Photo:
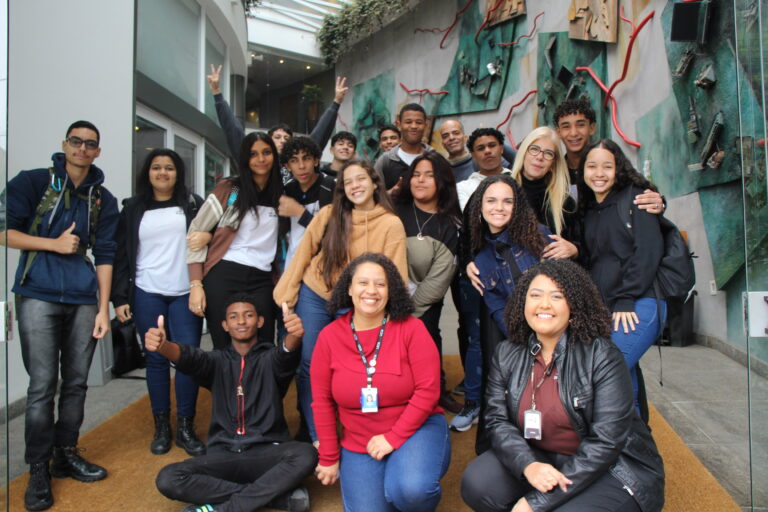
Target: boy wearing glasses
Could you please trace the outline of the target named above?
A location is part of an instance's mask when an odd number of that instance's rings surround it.
[[[70,477],[86,483],[107,477],[107,471],[81,457],[76,446],[83,418],[88,374],[97,340],[103,338],[109,328],[109,299],[113,260],[116,247],[114,236],[118,220],[117,202],[111,193],[103,187],[104,173],[91,163],[100,155],[99,130],[89,121],[77,121],[68,128],[61,152],[53,154],[51,167],[21,172],[8,183],[0,209],[5,211],[7,246],[22,251],[13,288],[15,295],[23,363],[29,375],[25,421],[25,459],[30,465],[30,477],[25,496],[26,510],[45,510],[53,505],[50,477]],[[54,418],[54,402],[60,370],[62,379],[57,418]],[[86,254],[89,248],[94,261]]]

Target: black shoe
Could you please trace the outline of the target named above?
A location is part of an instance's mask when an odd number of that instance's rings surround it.
[[[194,428],[193,417],[189,417],[177,416],[177,430],[176,445],[184,449],[187,453],[189,455],[193,457],[205,454],[207,450],[205,446],[196,435]]]
[[[267,506],[267,508],[292,512],[306,512],[310,510],[309,494],[306,488],[302,487],[298,487],[292,491],[282,494],[271,501]]]
[[[171,447],[171,433],[168,412],[154,414],[155,429],[154,436],[150,446],[151,453],[158,455],[167,453]]]
[[[29,473],[30,475],[28,485],[25,494],[25,509],[31,511],[41,511],[50,508],[53,504],[53,497],[51,489],[51,476],[49,472],[49,462],[44,462],[31,464]]]
[[[107,469],[89,462],[79,455],[80,448],[73,447],[54,447],[53,456],[53,460],[51,466],[51,474],[53,477],[60,478],[70,477],[83,482],[92,482],[104,479],[107,475]]]
[[[439,406],[443,408],[444,410],[453,414],[458,414],[464,406],[453,398],[449,392],[445,391],[441,395],[439,401]]]

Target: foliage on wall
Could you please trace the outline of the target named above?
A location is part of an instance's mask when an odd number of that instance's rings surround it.
[[[405,12],[410,4],[410,0],[358,0],[358,1],[346,4],[338,14],[325,16],[321,29],[316,33],[321,52],[327,65],[334,65],[354,42],[378,30],[389,20]]]

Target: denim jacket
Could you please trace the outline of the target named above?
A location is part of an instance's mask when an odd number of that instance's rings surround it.
[[[480,272],[479,276],[484,286],[483,298],[492,317],[504,336],[509,337],[503,317],[507,301],[514,291],[516,278],[508,263],[503,256],[504,249],[508,246],[511,251],[514,261],[521,273],[534,264],[538,263],[539,258],[526,249],[511,241],[509,231],[505,230],[494,239],[489,235],[485,236],[486,243],[475,257],[474,261]],[[551,233],[545,226],[540,226],[541,233],[548,240]]]

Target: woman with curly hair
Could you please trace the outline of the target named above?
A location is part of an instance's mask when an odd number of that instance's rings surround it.
[[[550,231],[544,226],[540,225],[519,184],[509,175],[502,174],[486,178],[478,187],[469,204],[469,215],[470,253],[483,288],[477,288],[482,295],[487,314],[481,314],[481,336],[477,342],[470,341],[465,362],[465,405],[460,414],[452,419],[451,429],[464,432],[479,420],[484,374],[496,344],[507,336],[506,326],[504,320],[504,309],[508,299],[515,287],[515,282],[522,272],[541,259]],[[481,443],[482,433],[478,432],[478,447]]]
[[[316,427],[319,441],[319,463],[316,469],[317,478],[326,486],[340,478],[344,509],[355,511],[434,511],[441,498],[440,478],[447,472],[451,450],[448,428],[438,401],[440,393],[440,364],[438,352],[423,323],[411,316],[414,307],[398,268],[386,257],[380,254],[366,253],[354,259],[340,276],[328,304],[329,311],[352,308],[321,331],[310,366]],[[337,434],[337,416],[343,428],[340,443]]]
[[[406,231],[407,255],[411,297],[415,308],[413,315],[421,319],[435,342],[442,358],[442,339],[439,326],[444,297],[450,286],[457,268],[456,260],[459,239],[458,235],[461,219],[454,177],[450,163],[436,151],[430,150],[417,157],[410,166],[394,199],[397,211]],[[444,372],[441,371],[441,393],[440,406],[455,414],[460,411],[461,405],[452,398],[445,388]]]
[[[612,313],[613,321],[612,339],[624,355],[629,368],[636,401],[638,396],[637,362],[659,336],[666,317],[666,304],[663,296],[657,295],[654,285],[656,273],[664,251],[664,244],[658,218],[633,204],[634,196],[646,189],[656,190],[655,186],[634,169],[618,145],[609,139],[604,139],[589,146],[581,163],[584,179],[579,192],[583,222],[582,262],[589,271],[606,305]],[[631,225],[624,225],[625,218],[631,219]],[[630,210],[620,213],[619,208]]]
[[[395,262],[404,282],[408,280],[405,235],[402,223],[394,212],[388,195],[379,176],[368,162],[351,159],[341,168],[334,192],[332,203],[319,210],[309,225],[291,261],[274,289],[273,298],[277,304],[288,303],[302,319],[305,331],[302,342],[302,359],[297,375],[297,388],[300,408],[313,442],[317,440],[311,407],[312,397],[309,378],[309,367],[317,337],[321,330],[335,318],[335,312],[329,312],[327,301],[341,273],[351,260],[367,251],[381,253]]]
[[[506,312],[510,340],[498,346],[491,365],[486,394],[486,424],[492,447],[469,464],[463,475],[461,487],[463,500],[474,510],[483,512],[551,510],[566,511],[593,510],[632,512],[656,512],[662,509],[664,501],[664,476],[663,463],[648,429],[634,411],[630,378],[621,353],[610,340],[611,322],[610,315],[588,274],[576,264],[567,260],[547,260],[530,268],[521,278]]]

